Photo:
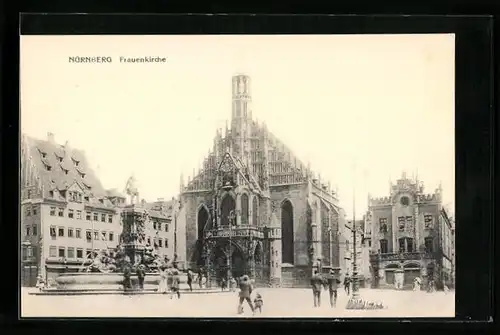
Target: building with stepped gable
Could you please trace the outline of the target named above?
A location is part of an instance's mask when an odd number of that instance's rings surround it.
[[[246,75],[237,75],[232,78],[232,114],[230,124],[223,133],[221,129],[216,130],[213,147],[207,155],[200,170],[187,180],[187,185],[181,180],[179,225],[186,228],[185,255],[189,267],[196,270],[200,268],[205,269],[212,283],[231,276],[250,275],[258,284],[265,285],[269,284],[289,287],[308,286],[313,266],[319,266],[324,273],[332,267],[339,267],[339,260],[345,256],[339,253],[339,226],[344,224],[344,212],[339,206],[337,195],[330,186],[314,174],[308,165],[304,165],[287,147],[268,130],[266,124],[260,124],[252,119],[251,79]]]
[[[390,196],[381,198],[369,198],[369,207],[365,219],[365,237],[370,250],[370,268],[373,287],[394,287],[397,281],[401,279],[404,288],[411,288],[415,277],[422,277],[424,285],[432,278],[438,287],[445,283],[449,286],[453,286],[454,260],[454,224],[442,202],[442,190],[440,185],[432,194],[425,193],[423,182],[407,178],[404,172],[402,177],[390,186]]]
[[[24,286],[34,286],[38,273],[48,280],[55,278],[62,272],[76,272],[90,264],[93,252],[106,249],[112,254],[120,241],[122,230],[121,210],[126,204],[126,196],[116,190],[105,190],[99,179],[89,165],[84,152],[70,146],[68,142],[63,145],[56,143],[54,135],[49,133],[47,139],[42,140],[23,135],[21,139],[21,166],[20,170],[21,184],[21,218],[20,222],[21,244],[21,278]],[[172,258],[174,252],[175,226],[172,222],[175,216],[176,200],[166,202],[162,200],[149,204],[144,202],[144,206],[152,219],[146,230],[147,240],[156,248],[158,253]]]

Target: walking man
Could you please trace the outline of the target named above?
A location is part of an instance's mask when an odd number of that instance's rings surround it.
[[[350,296],[350,289],[351,279],[348,273],[346,273],[344,280],[344,289],[348,296],[349,294]]]
[[[146,269],[144,265],[145,264],[140,264],[137,269],[136,273],[137,273],[139,283],[139,287],[141,290],[144,289],[144,282],[146,274]]]
[[[242,305],[245,300],[247,301],[253,314],[254,314],[254,307],[251,300],[251,294],[253,289],[252,286],[250,279],[247,275],[243,275],[241,279],[239,284],[240,288],[239,297],[238,314],[242,314],[243,312],[243,307]]]
[[[130,264],[127,262],[125,265],[123,273],[124,278],[123,280],[123,284],[124,290],[127,290],[132,289],[132,283],[131,278],[132,270]]]
[[[178,299],[180,299],[180,281],[179,272],[178,270],[174,268],[171,273],[172,273],[172,277],[171,292],[170,298],[172,299],[174,294],[176,294]]]
[[[193,275],[192,271],[189,268],[187,276],[187,283],[189,287],[190,291],[192,291],[192,287]]]
[[[328,285],[330,300],[330,304],[332,308],[336,307],[337,296],[337,292],[338,286],[341,282],[338,278],[333,269],[330,270],[330,275],[328,279]]]
[[[320,307],[321,303],[321,292],[323,284],[323,280],[321,276],[316,269],[315,271],[314,269],[314,273],[311,279],[311,285],[313,293],[314,305],[314,307]]]

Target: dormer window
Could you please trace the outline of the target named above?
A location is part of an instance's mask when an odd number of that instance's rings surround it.
[[[46,153],[40,149],[38,147],[38,150],[42,158],[46,158]]]
[[[44,166],[47,171],[51,171],[51,169],[52,169],[50,165],[44,164]]]
[[[61,166],[61,170],[67,175],[69,171],[70,170],[68,170]]]
[[[80,162],[77,160],[73,158],[72,159],[72,160],[74,164],[74,165],[78,167]]]

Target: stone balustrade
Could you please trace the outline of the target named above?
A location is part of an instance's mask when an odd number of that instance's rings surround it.
[[[246,225],[241,226],[235,226],[231,227],[227,226],[223,226],[218,229],[214,229],[205,231],[205,238],[225,238],[230,236],[233,237],[249,237],[251,236],[257,238],[263,238],[264,236],[263,227],[258,227]]]
[[[370,257],[370,261],[388,261],[409,260],[415,260],[428,259],[432,258],[432,255],[428,253],[422,252],[405,252],[403,253],[391,253],[371,254]]]

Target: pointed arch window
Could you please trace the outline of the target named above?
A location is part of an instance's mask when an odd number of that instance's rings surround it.
[[[259,225],[258,216],[259,218],[258,211],[259,210],[257,197],[255,197],[253,198],[252,211],[252,223],[254,226],[258,226]]]
[[[243,225],[247,225],[249,222],[249,198],[247,194],[242,194],[240,201],[241,201],[241,222]]]

